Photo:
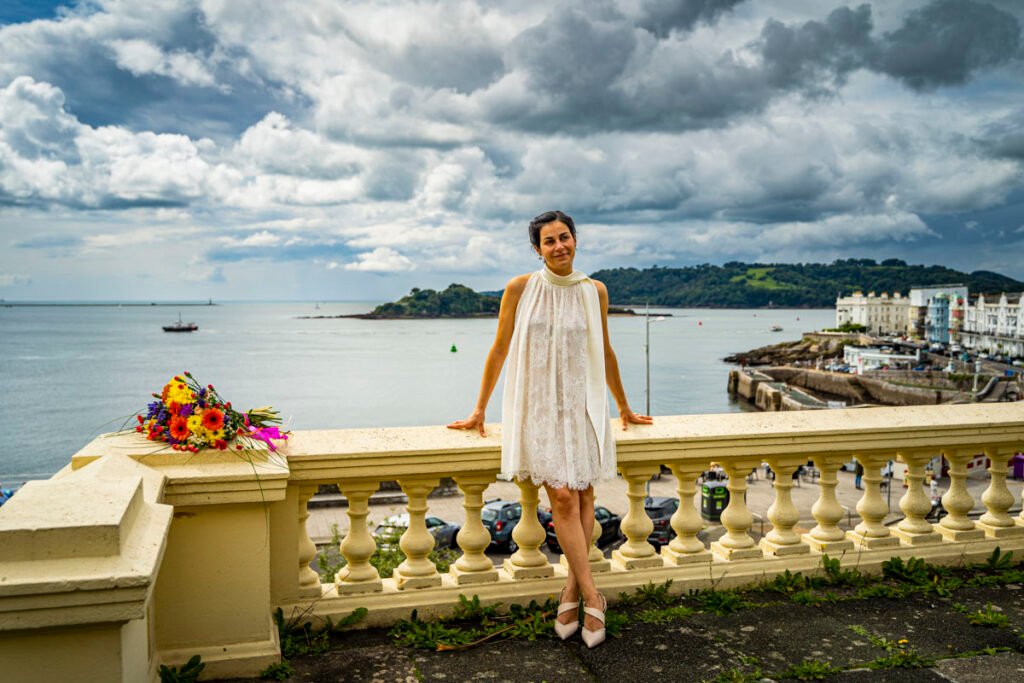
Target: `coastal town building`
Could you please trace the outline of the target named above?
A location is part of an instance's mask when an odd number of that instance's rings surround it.
[[[866,371],[888,368],[895,369],[910,369],[920,363],[920,350],[916,350],[913,354],[898,354],[875,347],[858,347],[850,345],[844,347],[844,363],[851,367],[856,369],[856,374],[861,375]]]
[[[925,324],[925,339],[931,343],[950,344],[950,296],[945,293],[939,293],[930,299],[927,308],[927,314]]]
[[[961,299],[966,300],[968,293],[967,285],[956,283],[912,288],[909,293],[908,326],[908,334],[911,336],[930,340],[932,335],[941,336],[935,329],[937,325],[932,324],[932,332],[929,331],[929,308],[933,299],[941,295],[951,304]],[[948,343],[948,322],[946,326],[946,340],[940,343]],[[956,320],[951,313],[950,318]]]
[[[1021,301],[1024,293],[1004,293],[999,295],[981,294],[965,298],[958,306],[962,321],[962,327],[953,335],[966,350],[1003,355],[1013,358],[1024,358],[1024,322],[1021,315]]]
[[[909,300],[897,292],[891,296],[884,291],[879,297],[874,292],[870,292],[865,296],[862,291],[855,291],[852,295],[845,297],[838,297],[836,303],[836,326],[841,327],[845,324],[863,325],[870,334],[899,335],[907,334],[908,322]]]

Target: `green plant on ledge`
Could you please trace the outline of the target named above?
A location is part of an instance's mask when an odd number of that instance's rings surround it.
[[[875,646],[886,650],[887,656],[878,658],[866,664],[870,669],[915,668],[927,668],[934,665],[934,660],[923,657],[910,645],[907,639],[892,640],[870,632],[862,626],[853,625],[848,628],[855,633],[866,638]]]
[[[201,662],[201,658],[198,654],[192,656],[180,669],[175,666],[160,665],[158,672],[161,683],[193,683],[198,680],[199,675],[205,669],[205,664]]]
[[[1010,623],[1009,617],[991,603],[989,603],[984,610],[980,609],[973,612],[969,611],[968,608],[961,604],[952,605],[954,610],[965,615],[968,621],[973,625],[992,628],[1005,628],[1009,627]]]
[[[842,668],[834,667],[831,663],[812,660],[805,660],[800,663],[791,667],[781,674],[781,678],[794,678],[801,681],[822,680],[843,670]]]

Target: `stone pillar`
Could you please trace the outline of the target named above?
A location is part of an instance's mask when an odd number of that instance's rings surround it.
[[[745,495],[747,489],[746,476],[759,462],[753,461],[720,463],[728,477],[729,503],[722,514],[721,521],[727,532],[720,540],[711,544],[711,549],[713,553],[726,560],[758,559],[762,557],[762,552],[748,532],[754,520],[746,504]]]
[[[316,493],[318,487],[314,485],[303,485],[298,487],[298,588],[300,597],[318,597],[322,591],[320,578],[318,573],[309,566],[316,554],[316,547],[309,537],[306,527],[306,523],[309,517],[308,504],[309,499]]]
[[[493,564],[484,552],[490,545],[490,534],[482,524],[480,515],[483,504],[483,492],[495,478],[493,474],[456,475],[455,480],[464,496],[465,523],[458,533],[457,540],[463,554],[448,571],[458,585],[493,582],[498,581],[498,573]]]
[[[554,575],[554,568],[539,548],[546,538],[546,532],[541,526],[537,516],[537,508],[539,501],[538,487],[529,480],[515,480],[520,492],[521,517],[512,531],[512,538],[519,547],[515,553],[504,561],[503,568],[510,577],[516,580],[531,578],[546,578]]]
[[[1014,502],[1014,497],[1007,487],[1006,480],[1008,472],[1008,463],[1015,453],[1012,448],[989,447],[984,450],[989,462],[990,485],[981,497],[987,511],[975,525],[990,538],[1004,538],[1024,535],[1024,526],[1017,526],[1008,511]]]
[[[884,463],[888,461],[889,454],[866,453],[854,455],[864,468],[864,492],[856,508],[862,520],[852,531],[847,532],[847,537],[854,542],[856,546],[862,549],[874,549],[900,546],[900,539],[891,535],[890,530],[883,523],[889,509],[881,494],[880,485],[882,480],[881,469]]]
[[[696,493],[696,479],[706,467],[706,463],[696,462],[681,462],[668,465],[677,481],[677,493],[680,503],[670,522],[676,536],[662,551],[662,555],[668,562],[677,565],[711,561],[711,554],[697,535],[703,528],[703,522],[695,506],[694,500]]]
[[[966,464],[974,455],[975,451],[968,449],[960,450],[952,449],[942,453],[950,463],[949,471],[950,481],[950,488],[942,498],[943,505],[948,514],[939,522],[938,530],[947,541],[964,541],[984,538],[985,533],[983,529],[976,528],[974,521],[967,516],[973,507],[974,502],[966,486],[967,471]]]
[[[776,458],[772,458],[767,460],[775,476],[774,484],[775,498],[767,512],[767,516],[773,527],[760,542],[760,547],[766,555],[780,556],[810,553],[810,547],[802,541],[801,536],[794,529],[800,518],[799,512],[792,501],[791,493],[793,486],[793,474],[804,461],[802,457],[798,462]]]
[[[439,483],[439,478],[411,478],[397,480],[408,499],[407,508],[410,524],[399,540],[399,545],[406,558],[392,573],[398,590],[438,586],[442,581],[435,565],[428,557],[435,547],[436,540],[426,527],[425,518],[427,510],[427,496]]]
[[[613,563],[618,569],[631,570],[664,566],[663,560],[647,540],[653,530],[653,523],[645,510],[646,484],[654,474],[661,470],[659,465],[628,465],[619,468],[627,483],[627,495],[629,499],[629,509],[621,524],[621,528],[627,540],[611,554]]]
[[[837,472],[845,460],[843,456],[813,456],[813,460],[820,473],[819,482],[819,496],[811,511],[817,525],[803,536],[803,540],[818,552],[834,555],[853,549],[853,543],[838,526],[845,514],[843,506],[839,503],[836,494],[837,480]]]
[[[368,514],[368,499],[378,489],[379,481],[343,481],[338,483],[339,489],[348,501],[347,511],[349,522],[349,528],[345,538],[340,545],[340,551],[348,563],[336,574],[336,589],[339,594],[366,593],[378,592],[382,590],[382,582],[377,569],[370,564],[369,560],[376,550],[376,542],[368,530],[366,522]]]
[[[907,490],[899,502],[900,507],[905,517],[892,532],[905,544],[912,546],[923,545],[941,542],[943,537],[935,530],[934,526],[925,519],[932,509],[931,501],[924,491],[925,466],[932,458],[932,452],[902,451],[897,456],[899,460],[907,464],[906,478],[907,482]]]

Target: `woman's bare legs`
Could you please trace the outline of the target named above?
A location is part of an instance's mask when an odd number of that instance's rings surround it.
[[[556,536],[569,565],[566,588],[563,599],[568,603],[578,599],[581,593],[587,606],[601,607],[599,595],[593,580],[588,557],[595,520],[594,515],[594,494],[592,486],[582,491],[565,488],[555,488],[545,485],[554,520]],[[586,614],[585,626],[591,630],[601,628],[602,623]],[[574,612],[566,612],[559,616],[559,622],[569,623],[577,618]]]

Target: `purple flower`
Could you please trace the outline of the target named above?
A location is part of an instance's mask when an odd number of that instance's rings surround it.
[[[186,404],[180,408],[180,417],[187,417],[191,416],[193,412],[193,408],[192,404]]]

